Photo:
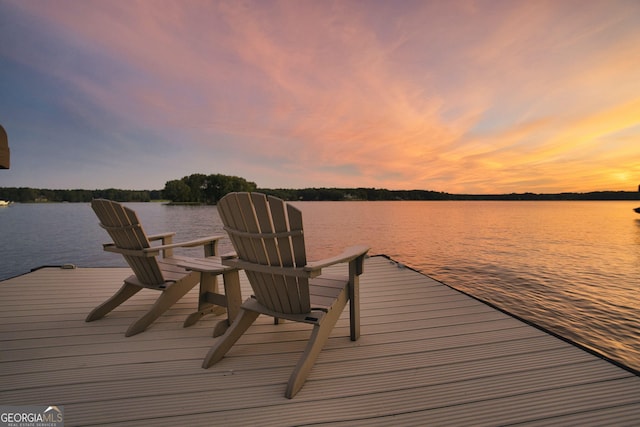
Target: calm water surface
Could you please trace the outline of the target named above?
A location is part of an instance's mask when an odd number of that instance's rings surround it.
[[[492,303],[561,335],[598,351],[637,370],[640,366],[640,217],[632,211],[638,202],[500,202],[475,201],[471,202],[299,202],[294,204],[303,211],[310,259],[321,259],[352,243],[366,243],[372,247],[371,254],[385,254],[436,279]],[[0,210],[0,280],[27,272],[33,267],[71,263],[81,266],[124,266],[121,257],[103,252],[100,244],[108,239],[106,233],[97,226],[97,220],[88,204],[16,204]],[[223,234],[216,207],[167,206],[155,203],[128,204],[136,210],[149,234],[177,230],[177,241],[213,234]],[[227,239],[221,246],[221,250],[231,250]]]

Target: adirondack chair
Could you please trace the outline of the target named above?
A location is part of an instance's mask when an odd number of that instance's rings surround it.
[[[203,368],[208,368],[223,358],[233,345],[257,318],[260,314],[314,325],[306,348],[289,379],[285,394],[286,398],[293,398],[304,384],[320,352],[347,303],[350,308],[350,339],[356,341],[360,334],[359,307],[359,276],[363,271],[363,260],[369,249],[365,246],[354,246],[335,257],[316,262],[307,262],[306,257],[301,211],[280,199],[257,193],[229,193],[218,202],[219,213],[237,254],[237,258],[222,260],[225,264],[244,269],[255,295],[244,301],[237,316],[225,334],[218,338],[203,361]],[[348,263],[348,273],[344,275],[321,275],[323,268],[338,263]]]
[[[91,203],[92,208],[100,220],[100,226],[108,232],[113,242],[103,245],[104,250],[123,255],[134,274],[125,279],[123,285],[113,296],[93,310],[86,318],[87,322],[100,319],[144,288],[160,291],[162,292],[149,311],[130,325],[125,334],[131,336],[142,332],[154,321],[180,299],[200,281],[200,272],[186,269],[189,264],[190,257],[174,256],[173,249],[179,247],[194,247],[203,246],[205,258],[216,255],[218,240],[225,236],[213,236],[181,243],[172,243],[174,232],[150,236],[146,235],[134,211],[116,202],[104,199],[94,199]],[[225,267],[221,265],[218,273],[222,273]],[[150,245],[156,241],[160,241],[161,245]],[[189,324],[194,323],[196,319],[191,319]],[[202,312],[195,315],[199,316],[206,313]]]

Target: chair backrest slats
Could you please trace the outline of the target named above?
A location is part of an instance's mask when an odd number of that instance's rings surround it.
[[[279,232],[287,231],[286,227],[276,228],[272,222],[277,216],[277,207],[275,203],[270,206],[266,203],[264,196],[260,194],[252,194],[251,198],[255,211],[261,234],[254,236],[254,239],[259,240],[264,248],[265,254],[266,264],[272,266],[290,266],[283,263],[278,245],[279,238],[267,236],[274,235]],[[281,275],[262,275],[268,284],[269,300],[273,305],[273,309],[277,311],[287,313],[296,309],[292,307],[287,290],[287,279]]]
[[[255,216],[251,208],[251,203],[245,203],[241,206],[242,199],[238,198],[230,198],[225,202],[220,201],[217,206],[220,215],[226,228],[230,230],[230,237],[237,253],[242,254],[243,258],[248,261],[258,263],[265,264],[264,259],[262,262],[258,262],[260,252],[252,238],[257,227],[248,224],[255,224]],[[261,301],[266,301],[270,298],[267,292],[267,284],[263,281],[261,277],[248,270],[246,273],[252,285],[255,296]],[[233,234],[231,230],[237,230],[239,234]]]
[[[301,233],[301,235],[295,235],[291,237],[291,245],[293,252],[293,257],[295,261],[295,265],[298,267],[304,267],[307,262],[304,237]],[[302,230],[302,215],[300,211],[287,204],[287,206],[289,213],[289,223],[291,228],[299,229]],[[304,283],[298,283],[297,290],[299,294],[299,299],[309,303],[307,312],[311,309],[310,305],[309,280],[305,278]],[[296,280],[300,282],[300,278]]]
[[[306,263],[301,212],[293,206],[286,204],[283,200],[258,193],[230,193],[218,202],[219,211],[239,258],[257,264],[278,267],[303,267]],[[306,313],[310,311],[309,283],[307,278],[287,276],[280,274],[265,273],[248,270],[246,272],[256,297],[261,304],[275,311],[283,313]]]
[[[134,211],[116,202],[104,199],[94,199],[91,203],[92,208],[100,220],[100,224],[108,233],[116,247],[123,249],[136,250],[146,249],[150,247],[150,243]],[[147,285],[158,285],[163,284],[165,280],[155,257],[124,255],[125,260],[133,271],[139,281]]]
[[[282,266],[289,267],[304,267],[306,264],[306,259],[304,245],[304,238],[302,233],[292,233],[296,235],[285,237],[277,238],[278,247],[280,251]],[[273,219],[277,232],[288,230],[302,232],[302,216],[300,211],[290,205],[285,204],[281,199],[271,198],[270,202]],[[285,287],[293,312],[305,311],[301,302],[309,300],[309,288],[307,279],[288,276],[284,278],[285,280]]]

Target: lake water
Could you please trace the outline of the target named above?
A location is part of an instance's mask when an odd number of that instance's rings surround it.
[[[384,254],[408,266],[599,352],[636,370],[640,370],[640,216],[631,210],[639,203],[623,201],[541,202],[474,201],[436,202],[408,201],[400,202],[294,202],[303,212],[309,260],[315,260],[334,254],[347,244],[364,243],[372,247],[370,254]],[[28,272],[34,267],[71,263],[81,267],[98,266],[125,266],[122,257],[102,251],[101,243],[108,241],[107,233],[98,227],[96,218],[88,204],[62,204],[16,204],[0,209],[0,280]],[[148,234],[170,231],[177,231],[176,241],[224,233],[215,206],[168,206],[157,203],[129,203],[139,216]],[[221,243],[221,251],[231,250],[229,240]]]

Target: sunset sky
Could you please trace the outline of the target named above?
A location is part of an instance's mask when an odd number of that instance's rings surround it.
[[[11,170],[0,170],[0,187],[20,186],[59,189],[163,189],[165,182],[195,173],[239,175],[263,188],[344,187],[415,189],[477,194],[614,190],[636,191],[640,182],[640,0],[336,1],[312,0],[264,1],[0,0],[0,124],[6,129],[11,149]]]

